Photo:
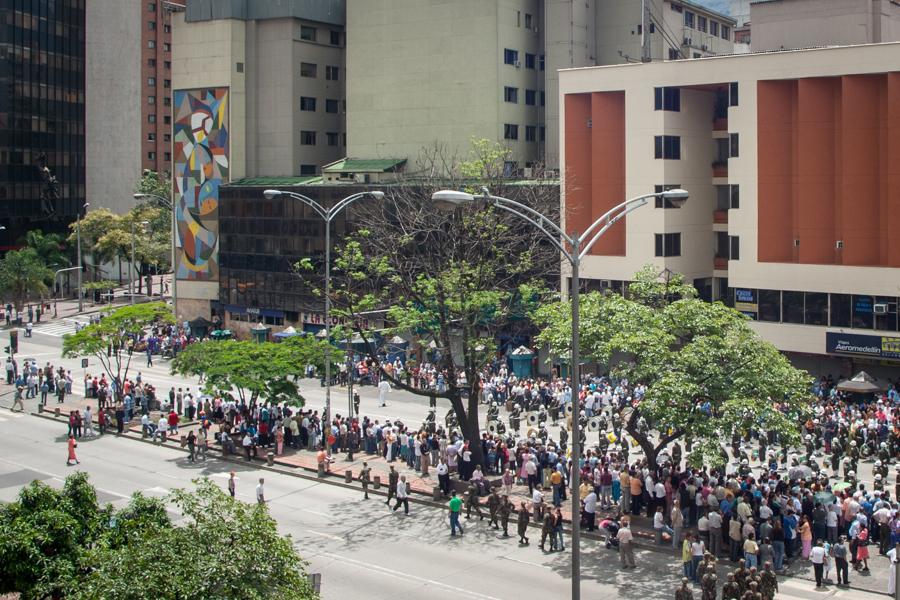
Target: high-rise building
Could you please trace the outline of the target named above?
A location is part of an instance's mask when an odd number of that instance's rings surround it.
[[[85,0],[8,0],[0,3],[0,99],[0,222],[6,229],[0,232],[0,248],[9,249],[30,229],[64,232],[85,201]]]
[[[172,167],[177,234],[176,271],[179,316],[210,315],[210,301],[219,297],[219,186],[240,178],[279,175],[317,175],[322,167],[345,156],[345,97],[344,28],[344,0],[233,0],[229,2],[191,0],[183,13],[173,14],[172,105]]]
[[[106,208],[122,214],[134,206],[133,192],[144,169],[165,173],[171,171],[172,89],[171,61],[172,53],[171,14],[184,10],[184,3],[165,0],[117,0],[113,2],[87,2],[86,54],[87,58],[86,114],[87,194],[93,208]]]
[[[349,0],[347,9],[348,123],[348,155],[358,158],[407,158],[409,171],[432,169],[432,160],[427,150],[439,145],[446,155],[465,157],[473,137],[501,141],[511,150],[509,172],[522,174],[531,166],[558,169],[558,130],[557,69],[652,60],[687,59],[732,52],[733,19],[687,0],[446,0],[423,2],[417,0]]]
[[[722,300],[747,315],[759,333],[813,373],[851,375],[861,365],[876,372],[885,371],[881,361],[899,361],[900,246],[892,242],[900,224],[900,42],[707,58],[698,60],[565,70],[560,73],[562,170],[566,228],[576,232],[624,199],[675,186],[690,191],[690,198],[681,209],[659,200],[630,214],[601,240],[582,264],[581,273],[591,287],[619,290],[645,263],[684,274],[708,300]]]

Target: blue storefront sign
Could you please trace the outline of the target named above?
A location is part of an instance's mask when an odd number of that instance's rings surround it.
[[[826,332],[826,352],[830,353],[881,359],[900,360],[900,337],[895,337],[840,333],[836,332]]]

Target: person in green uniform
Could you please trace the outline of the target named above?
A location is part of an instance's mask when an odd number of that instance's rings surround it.
[[[477,489],[474,485],[470,485],[467,490],[467,495],[465,504],[466,512],[466,520],[470,519],[473,507],[478,517],[483,521],[484,516],[481,510],[481,506],[478,497],[478,493]]]
[[[682,578],[681,585],[676,589],[675,594],[675,600],[693,600],[693,594],[691,589],[688,584],[688,578]]]
[[[487,500],[487,504],[489,511],[490,520],[489,523],[493,528],[498,529],[499,527],[497,519],[498,519],[498,513],[501,503],[501,501],[496,489],[493,489]]]
[[[517,531],[519,538],[519,544],[529,545],[529,539],[526,535],[530,518],[529,512],[525,502],[521,502],[517,518]]]
[[[509,500],[507,495],[502,496],[498,510],[500,518],[501,527],[503,531],[503,537],[509,537],[508,530],[509,521],[512,509],[512,505]]]

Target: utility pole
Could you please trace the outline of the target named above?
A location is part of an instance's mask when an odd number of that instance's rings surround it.
[[[78,311],[80,314],[83,310],[82,269],[83,271],[80,228],[81,212],[86,211],[90,204],[86,202],[78,211],[76,221],[77,257],[77,264],[78,268],[77,273],[78,295]]]
[[[642,27],[641,44],[642,48],[641,57],[641,62],[651,62],[651,43],[652,39],[650,35],[650,29],[651,22],[647,0],[642,0],[641,6],[642,14],[641,19]]]

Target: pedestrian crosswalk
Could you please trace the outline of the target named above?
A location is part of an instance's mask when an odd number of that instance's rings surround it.
[[[12,412],[7,409],[0,409],[0,423],[7,422],[7,421],[22,418],[26,414],[23,412]]]
[[[61,337],[67,334],[75,333],[76,329],[76,324],[83,326],[88,324],[88,320],[77,319],[74,318],[70,319],[63,319],[33,324],[33,333],[57,337]],[[25,329],[21,328],[20,337],[24,335]]]

